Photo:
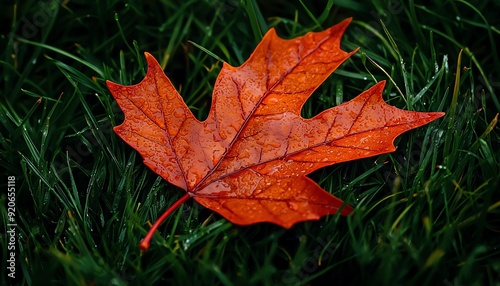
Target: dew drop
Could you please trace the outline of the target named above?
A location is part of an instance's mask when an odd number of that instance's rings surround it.
[[[294,211],[297,211],[299,208],[297,204],[297,203],[290,202],[288,205],[289,208]]]
[[[278,103],[279,99],[278,101],[278,98],[274,97],[269,97],[267,101],[269,101],[271,103]]]

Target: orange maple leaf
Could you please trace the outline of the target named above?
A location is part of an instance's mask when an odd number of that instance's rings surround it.
[[[271,222],[287,228],[300,221],[318,219],[322,216],[339,212],[342,216],[348,214],[354,209],[324,190],[306,175],[320,168],[337,163],[395,151],[393,141],[401,133],[428,123],[444,115],[440,112],[411,112],[390,106],[383,101],[382,94],[385,82],[380,82],[351,101],[326,110],[310,119],[304,119],[300,114],[303,105],[317,87],[341,64],[355,52],[348,53],[340,50],[340,39],[351,20],[348,19],[328,29],[289,40],[279,39],[273,28],[267,33],[248,60],[238,68],[225,63],[215,83],[210,111],[207,119],[202,122],[196,119],[154,58],[149,53],[145,54],[149,66],[146,77],[138,85],[124,86],[107,81],[109,88],[125,115],[125,121],[114,129],[119,136],[141,154],[146,165],[169,182],[187,191],[155,224],[140,246],[147,250],[153,232],[168,214],[191,196],[202,205],[217,212],[235,224],[245,225],[261,222]]]

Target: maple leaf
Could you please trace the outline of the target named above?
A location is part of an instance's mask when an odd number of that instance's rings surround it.
[[[442,112],[418,112],[401,110],[385,103],[382,98],[383,80],[351,101],[324,111],[310,119],[301,118],[301,108],[317,87],[341,64],[355,52],[348,53],[340,49],[340,39],[352,19],[348,19],[322,32],[311,32],[301,37],[289,40],[279,38],[273,28],[267,33],[248,60],[238,68],[225,63],[215,83],[210,111],[206,120],[201,122],[196,119],[152,55],[145,53],[149,68],[146,76],[138,85],[124,86],[107,81],[109,88],[125,115],[124,123],[114,128],[115,132],[142,155],[145,164],[170,183],[184,189],[187,193],[164,213],[141,244],[141,248],[147,249],[153,232],[167,215],[191,196],[202,205],[220,214],[235,224],[246,225],[261,222],[271,222],[287,228],[300,221],[316,219],[328,214],[348,215],[354,209],[324,190],[306,175],[320,168],[337,163],[395,151],[394,139],[403,132],[426,124],[444,115]]]

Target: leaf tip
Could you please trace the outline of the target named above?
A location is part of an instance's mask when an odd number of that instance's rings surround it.
[[[144,52],[145,57],[148,65],[148,72],[153,69],[153,70],[160,69],[158,70],[163,70],[158,62],[153,55],[148,52]]]
[[[154,57],[151,53],[147,52],[144,52],[144,55],[148,62],[149,62],[150,59],[154,59]]]
[[[353,18],[354,17],[349,17],[345,19],[338,24],[339,25],[345,25],[347,26],[352,22]]]
[[[446,113],[444,112],[433,112],[434,116],[436,119],[442,117],[446,115]]]
[[[106,85],[111,92],[113,92],[113,90],[116,86],[117,84],[114,82],[110,80],[106,80]]]
[[[354,19],[351,17],[345,19],[339,23],[331,27],[330,29],[332,29],[332,33],[338,33],[341,35],[343,35],[345,31],[352,21]]]

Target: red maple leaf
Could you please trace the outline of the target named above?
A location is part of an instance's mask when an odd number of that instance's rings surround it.
[[[316,219],[328,214],[348,215],[354,209],[324,190],[306,175],[320,168],[337,163],[395,151],[393,141],[401,133],[428,123],[444,115],[442,112],[417,112],[401,110],[385,103],[381,97],[385,82],[380,82],[351,101],[324,111],[310,119],[304,119],[300,114],[302,106],[320,84],[355,51],[348,53],[340,50],[340,38],[351,20],[348,19],[326,30],[289,40],[280,39],[272,29],[267,33],[248,60],[238,68],[224,64],[215,84],[210,112],[207,119],[202,122],[196,119],[151,54],[145,53],[149,67],[146,77],[138,85],[124,86],[107,81],[109,88],[125,115],[125,121],[114,129],[119,136],[141,154],[146,165],[170,183],[188,192],[157,221],[141,244],[142,249],[147,249],[153,232],[167,215],[191,196],[202,205],[220,214],[235,224],[245,225],[261,222],[271,222],[287,228],[300,221]]]

